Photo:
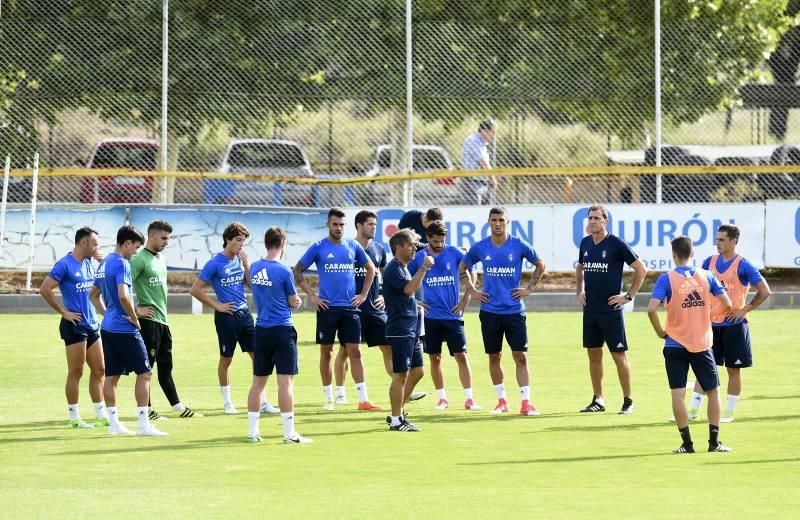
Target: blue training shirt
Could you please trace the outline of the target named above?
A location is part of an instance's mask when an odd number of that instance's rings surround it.
[[[372,240],[369,245],[365,248],[365,252],[372,262],[376,269],[375,277],[368,293],[367,300],[358,308],[364,313],[373,315],[384,316],[385,312],[377,308],[374,302],[380,295],[380,291],[382,280],[381,269],[385,268],[387,264],[387,255],[383,245]],[[359,294],[362,290],[366,275],[366,269],[363,265],[355,268],[355,294]]]
[[[131,288],[132,284],[131,273],[129,261],[117,253],[110,253],[101,263],[95,275],[94,285],[98,287],[101,292],[106,308],[106,312],[103,318],[101,326],[102,330],[115,333],[132,333],[138,330],[129,320],[125,318],[128,314],[121,304],[117,288],[121,284],[125,284],[129,298],[133,301]]]
[[[356,241],[352,239],[344,239],[338,244],[331,242],[327,237],[312,244],[298,263],[307,268],[316,263],[319,279],[319,294],[321,299],[327,300],[329,307],[352,307],[352,298],[356,295],[355,274],[355,266],[365,266],[369,260],[362,246]]]
[[[749,262],[742,256],[738,268],[737,273],[740,283],[745,286],[755,286],[763,280],[761,273]],[[715,266],[718,272],[723,273],[730,267],[736,258],[735,255],[731,260],[726,262],[721,255],[719,255]],[[722,323],[713,323],[712,326],[717,327],[722,327],[734,325],[744,322],[744,318],[736,321],[726,320]],[[710,265],[711,257],[708,257],[702,264],[703,269],[710,270]]]
[[[525,308],[524,301],[512,299],[512,289],[519,287],[523,258],[534,264],[539,258],[532,246],[526,242],[516,237],[508,236],[506,241],[498,247],[493,244],[490,236],[474,244],[463,259],[468,269],[479,262],[483,264],[484,285],[482,291],[489,294],[489,302],[481,304],[481,310],[499,314],[514,314],[523,312]]]
[[[446,246],[438,255],[434,254],[427,248],[417,253],[407,267],[412,276],[416,274],[423,264],[425,256],[433,256],[435,262],[432,268],[426,272],[423,279],[424,295],[424,302],[430,306],[425,318],[443,320],[459,320],[461,316],[453,315],[452,310],[454,306],[458,304],[460,292],[459,275],[459,264],[464,258],[464,252],[453,246]]]
[[[248,308],[244,287],[245,283],[245,273],[243,264],[239,256],[229,259],[224,253],[220,252],[210,259],[204,266],[198,277],[205,282],[212,285],[219,303],[236,303],[236,310]]]
[[[253,297],[257,310],[257,318],[256,325],[260,327],[292,326],[292,314],[287,298],[297,294],[292,271],[286,266],[277,261],[262,259],[251,265],[250,274],[250,280]]]
[[[88,296],[94,283],[95,273],[89,258],[79,262],[71,252],[57,261],[48,276],[57,282],[62,296],[64,306],[68,311],[81,313],[80,325],[96,331],[99,327],[96,311]]]
[[[651,297],[657,299],[662,302],[669,301],[672,296],[672,291],[668,273],[663,273],[658,278],[652,293]],[[707,278],[709,285],[711,294],[717,296],[724,293],[725,289],[711,272],[703,270]],[[693,266],[680,266],[675,268],[675,271],[681,274],[687,278],[693,276],[698,269]],[[680,344],[668,336],[665,340],[665,347],[680,348],[685,348]]]
[[[412,278],[409,270],[394,258],[387,265],[384,271],[384,290],[383,290],[387,316],[386,337],[413,337],[419,335],[419,313],[414,295],[405,295],[404,288]]]
[[[578,262],[583,265],[584,279],[584,289],[586,296],[586,304],[583,311],[598,312],[621,312],[607,303],[610,297],[619,294],[622,287],[624,264],[632,264],[638,257],[624,241],[612,234],[608,235],[596,245],[591,235],[584,238],[580,244]]]

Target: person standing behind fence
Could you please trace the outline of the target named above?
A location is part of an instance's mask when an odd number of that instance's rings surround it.
[[[484,119],[479,125],[477,133],[471,135],[465,140],[461,152],[461,162],[463,170],[488,170],[492,169],[488,151],[488,144],[494,141],[496,133],[496,123],[491,119]],[[494,199],[494,192],[498,183],[497,176],[462,177],[458,181],[463,202],[485,205],[493,203]]]

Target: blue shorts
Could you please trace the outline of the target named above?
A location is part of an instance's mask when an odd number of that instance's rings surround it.
[[[392,351],[393,373],[402,373],[407,372],[411,369],[423,366],[423,358],[421,345],[417,337],[409,336],[411,337],[391,337],[387,338]]]
[[[693,353],[681,347],[664,347],[663,352],[670,389],[686,388],[688,372],[690,365],[695,375],[696,380],[704,391],[709,391],[719,387],[718,374],[711,349],[703,352]]]
[[[99,330],[93,329],[80,325],[74,325],[70,322],[62,318],[59,325],[60,336],[66,346],[78,343],[85,342],[87,349],[96,343],[100,338]]]
[[[144,341],[139,331],[128,333],[117,333],[101,330],[101,334],[105,361],[105,377],[127,375],[132,371],[138,375],[152,371]]]
[[[423,347],[424,352],[428,354],[441,354],[442,350],[442,343],[446,342],[451,356],[460,353],[466,353],[466,343],[467,343],[463,321],[459,320],[433,319],[425,318],[424,322],[426,335]]]
[[[383,346],[388,346],[385,334],[387,317],[385,314],[372,314],[362,311],[360,314],[360,323],[361,341],[366,343],[368,347]],[[345,343],[339,335],[340,346],[344,347]]]
[[[622,311],[607,312],[597,312],[585,311],[583,314],[583,346],[586,348],[597,348],[602,347],[605,342],[610,352],[623,352],[628,350],[625,329],[624,320]]]
[[[480,310],[479,315],[484,345],[486,354],[494,354],[501,353],[504,335],[512,351],[521,352],[527,352],[527,336],[526,317],[524,313],[510,314],[498,314]]]
[[[282,326],[264,327],[256,326],[255,331],[255,340],[253,364],[253,374],[260,377],[272,375],[273,369],[280,375],[298,375],[298,363],[297,332],[293,326]]]
[[[720,366],[723,365],[730,368],[744,368],[751,367],[753,363],[751,341],[749,331],[749,324],[745,322],[728,326],[712,326],[713,336],[713,351],[716,364]]]
[[[252,315],[248,309],[240,309],[231,314],[216,312],[214,318],[218,341],[220,356],[230,358],[234,355],[237,342],[243,352],[253,352],[254,346],[254,341],[255,327]]]
[[[340,342],[348,344],[359,344],[361,341],[361,324],[358,310],[351,307],[330,307],[326,310],[317,312],[316,332],[317,344],[324,345],[331,345],[335,342],[337,331]]]

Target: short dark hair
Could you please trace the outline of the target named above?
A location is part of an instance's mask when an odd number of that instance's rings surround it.
[[[327,217],[327,220],[330,220],[332,218],[345,218],[345,213],[343,209],[338,207],[334,207],[329,210]]]
[[[92,235],[93,234],[97,234],[97,231],[87,226],[86,226],[77,230],[75,234],[75,244],[77,244],[83,239]]]
[[[441,209],[437,207],[433,207],[428,209],[425,214],[425,219],[431,222],[443,220],[443,213]]]
[[[719,226],[717,231],[726,233],[728,238],[732,240],[734,239],[738,241],[740,234],[740,229],[738,226],[731,224],[723,224]]]
[[[368,210],[362,210],[357,213],[354,220],[356,227],[360,224],[364,224],[369,218],[373,218],[377,219],[377,214],[372,211]]]
[[[607,220],[608,216],[606,208],[602,205],[598,204],[593,204],[588,208],[587,215],[587,217],[589,213],[593,211],[601,211],[602,213],[603,218]]]
[[[441,220],[438,220],[433,222],[426,227],[426,237],[441,236],[446,236],[448,232],[447,227],[443,224]]]
[[[126,241],[131,241],[135,243],[144,244],[145,241],[142,233],[137,230],[134,226],[130,225],[125,225],[118,229],[116,240],[116,245],[123,245]]]
[[[232,240],[238,236],[243,236],[245,239],[249,237],[249,231],[243,223],[237,222],[232,222],[225,228],[222,235],[223,241],[223,247],[227,246],[228,241]]]
[[[394,256],[396,253],[397,247],[405,245],[409,243],[418,243],[420,237],[412,230],[408,228],[404,228],[393,234],[389,241],[390,248]]]
[[[490,118],[487,118],[480,122],[478,127],[478,131],[489,130],[490,130],[494,129],[496,125],[495,124],[494,120]]]
[[[150,223],[147,230],[148,234],[155,231],[164,231],[170,234],[173,230],[173,228],[166,220],[156,220]]]
[[[266,230],[264,238],[266,249],[275,249],[280,248],[282,244],[286,241],[287,237],[286,233],[278,226],[273,226]]]
[[[671,241],[672,250],[675,254],[678,259],[682,260],[686,260],[690,258],[692,251],[693,247],[693,243],[691,238],[687,236],[678,236]]]
[[[493,214],[502,215],[507,215],[507,212],[505,208],[497,206],[490,209],[489,216],[490,219]]]

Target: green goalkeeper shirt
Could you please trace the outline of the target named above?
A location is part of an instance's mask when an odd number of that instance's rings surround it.
[[[137,306],[148,306],[154,308],[154,314],[151,320],[168,326],[167,315],[167,270],[165,258],[145,248],[143,248],[130,259],[131,274],[134,290],[137,296]]]

